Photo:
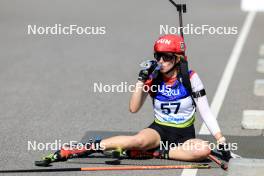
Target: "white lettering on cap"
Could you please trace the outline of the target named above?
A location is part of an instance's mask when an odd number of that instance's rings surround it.
[[[160,39],[157,41],[157,43],[161,43],[170,45],[171,41],[172,40],[164,39]]]

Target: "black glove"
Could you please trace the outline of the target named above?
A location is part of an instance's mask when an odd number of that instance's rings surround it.
[[[152,60],[149,60],[142,62],[140,65],[142,69],[141,69],[139,73],[138,80],[142,81],[144,82],[150,78],[155,78],[157,75],[159,71],[160,67],[160,65],[156,62],[158,61]]]
[[[221,138],[218,142],[218,148],[217,146],[218,151],[222,153],[223,159],[228,162],[232,157],[231,154],[228,144],[227,144],[225,139],[223,136],[222,139]]]

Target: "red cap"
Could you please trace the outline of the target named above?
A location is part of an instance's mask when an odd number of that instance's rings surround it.
[[[166,35],[162,36],[155,42],[154,49],[155,52],[170,52],[174,53],[183,54],[185,52],[186,48],[183,38],[181,36],[169,34],[170,35]]]

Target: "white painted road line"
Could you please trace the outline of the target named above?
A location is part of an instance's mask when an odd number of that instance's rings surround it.
[[[244,110],[243,113],[242,123],[241,123],[243,128],[246,129],[258,129],[263,130],[264,128],[264,110]]]
[[[259,80],[255,80],[254,85],[254,94],[258,96],[264,96],[264,79],[257,79]]]
[[[237,40],[233,49],[226,67],[215,94],[213,100],[211,104],[211,108],[212,112],[215,116],[216,119],[217,117],[223,102],[229,85],[234,72],[235,68],[240,57],[241,52],[249,32],[252,24],[256,15],[256,12],[249,12],[246,18]],[[181,176],[195,176],[198,170],[196,169],[184,169],[182,172]],[[209,130],[207,128],[204,123],[203,123],[199,132],[199,134],[210,134]]]
[[[264,59],[259,59],[258,61],[257,68],[257,72],[262,73],[264,73]]]
[[[262,57],[263,56],[264,58],[264,45],[263,43],[260,47],[259,51],[259,55]]]

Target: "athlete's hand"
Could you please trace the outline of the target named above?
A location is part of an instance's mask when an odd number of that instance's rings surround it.
[[[232,158],[230,150],[225,138],[226,137],[220,137],[222,138],[218,139],[217,143],[218,147],[217,148],[219,152],[221,152],[224,159],[224,160],[228,161]]]
[[[158,65],[157,61],[153,60],[148,60],[146,61],[145,61],[140,64],[141,68],[140,72],[139,73],[138,80],[142,81],[143,82],[144,82],[150,78],[151,76],[153,76],[151,77],[155,76],[157,76],[152,74],[157,74],[153,72],[160,70],[159,69],[159,63]]]

